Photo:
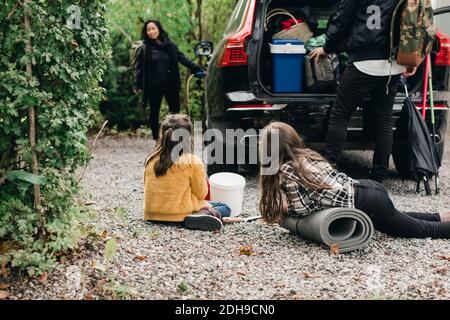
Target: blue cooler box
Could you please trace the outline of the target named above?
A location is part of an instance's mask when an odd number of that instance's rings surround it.
[[[303,77],[304,59],[306,52],[303,41],[296,39],[292,39],[288,40],[284,39],[274,39],[270,45],[271,55],[272,53],[273,75],[273,86],[272,91],[275,93],[299,93],[303,92]]]

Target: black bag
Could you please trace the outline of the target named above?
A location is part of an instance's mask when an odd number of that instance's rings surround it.
[[[407,94],[400,116],[396,124],[396,130],[394,133],[394,143],[392,153],[396,167],[400,176],[405,179],[413,179],[419,181],[424,179],[427,194],[431,194],[429,184],[429,180],[438,174],[440,163],[437,151],[432,137],[426,123],[418,110]]]

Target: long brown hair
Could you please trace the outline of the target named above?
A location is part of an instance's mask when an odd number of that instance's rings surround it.
[[[327,161],[321,155],[305,146],[304,142],[294,128],[287,124],[280,122],[273,122],[265,127],[260,138],[260,152],[263,150],[271,150],[271,138],[275,136],[279,136],[279,164],[280,166],[288,162],[292,161],[294,172],[303,186],[315,190],[322,190],[331,189],[331,187],[323,182],[315,178],[313,174],[304,168],[303,161],[306,159],[317,161]],[[259,208],[263,218],[266,222],[273,223],[279,222],[283,214],[283,207],[281,186],[283,177],[283,173],[278,170],[276,174],[270,175],[266,175],[260,174],[261,199],[260,200]],[[260,153],[260,159],[265,155]]]
[[[150,161],[159,156],[159,159],[155,162],[154,170],[157,177],[163,176],[179,157],[188,149],[189,153],[191,153],[193,149],[192,126],[191,120],[188,116],[179,114],[168,114],[164,120],[161,126],[156,150],[148,157],[145,163],[145,168]],[[176,155],[177,159],[172,159],[172,150],[181,142],[173,139],[173,134],[175,130],[181,130],[183,129],[190,133],[191,140],[189,145],[184,146],[184,150],[182,149],[179,154]]]

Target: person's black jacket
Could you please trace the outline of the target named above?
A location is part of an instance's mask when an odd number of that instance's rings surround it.
[[[326,42],[324,49],[326,53],[338,52],[342,45],[349,54],[349,62],[369,60],[389,59],[390,51],[390,32],[391,20],[398,0],[341,0],[338,5],[336,14],[332,17],[326,35]],[[381,28],[369,28],[368,24],[369,18],[373,16],[374,11],[369,6],[377,6],[380,10],[380,24]]]
[[[144,97],[144,102],[148,101],[149,95],[150,97],[152,87],[151,82],[151,71],[152,69],[148,62],[151,61],[150,55],[152,51],[150,46],[157,46],[157,49],[164,50],[169,54],[170,60],[170,76],[169,87],[164,89],[168,91],[179,92],[181,85],[179,63],[183,64],[193,72],[201,71],[202,68],[188,59],[179,49],[177,45],[168,39],[166,39],[160,46],[150,42],[146,42],[143,49],[139,51],[137,58],[135,75],[134,88],[142,90]]]

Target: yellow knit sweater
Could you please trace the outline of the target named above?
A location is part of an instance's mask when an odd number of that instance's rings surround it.
[[[165,175],[157,178],[154,171],[155,162],[160,158],[156,157],[148,163],[144,171],[144,220],[182,222],[186,216],[205,207],[212,207],[205,199],[207,192],[207,187],[205,169],[202,160],[198,157],[192,154],[183,154],[176,163],[169,168]]]

